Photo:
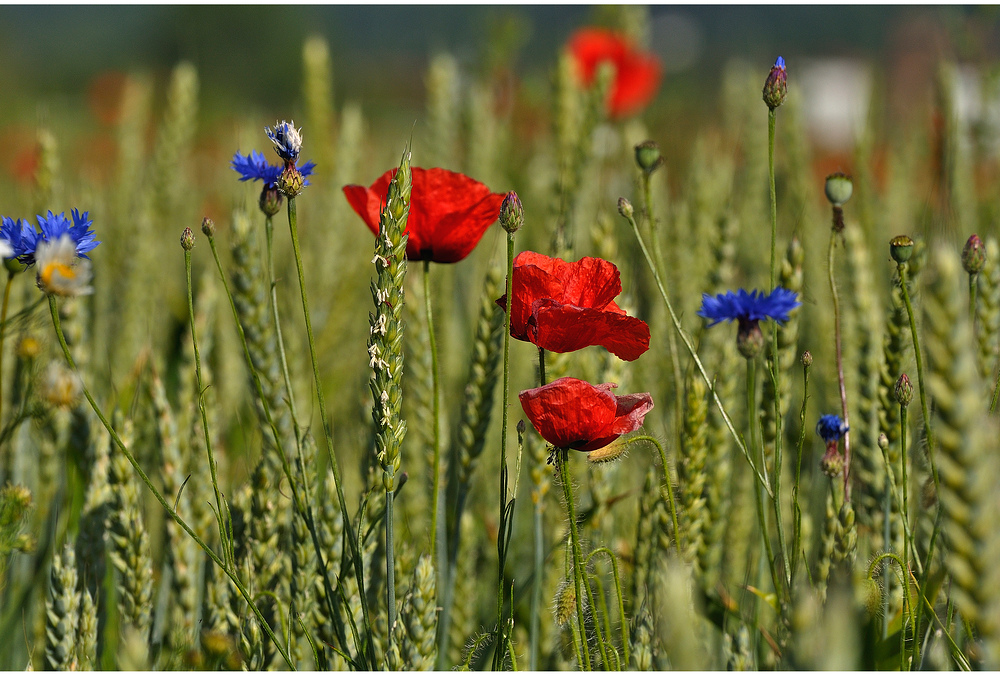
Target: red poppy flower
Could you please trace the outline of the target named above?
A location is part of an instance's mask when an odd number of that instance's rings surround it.
[[[636,51],[631,43],[621,34],[598,28],[584,28],[577,31],[569,41],[568,48],[576,63],[579,75],[584,85],[589,87],[593,82],[601,62],[609,61],[614,64],[616,72],[608,96],[606,106],[609,116],[616,118],[626,117],[644,108],[654,97],[659,87],[663,68],[654,54]]]
[[[561,353],[574,351],[592,345],[601,345],[623,360],[632,361],[648,350],[650,337],[648,326],[641,320],[627,315],[613,300],[622,290],[619,271],[615,265],[602,259],[589,257],[571,263],[526,250],[515,258],[512,283],[511,336],[551,351]],[[506,310],[506,294],[495,302]]]
[[[452,263],[463,259],[474,249],[489,226],[497,220],[501,203],[506,195],[491,192],[487,186],[464,175],[440,168],[424,169],[413,167],[411,201],[406,230],[408,235],[407,256],[409,260],[428,260],[440,263]],[[343,188],[347,200],[373,233],[378,234],[381,207],[386,203],[389,184],[397,169],[390,169],[367,188],[357,185],[348,185]]]
[[[583,451],[594,451],[609,445],[623,434],[633,432],[642,426],[646,414],[654,405],[649,393],[616,396],[610,391],[618,386],[612,383],[595,386],[587,382],[570,377],[564,377],[543,386],[522,391],[519,395],[523,410],[541,436],[556,448],[570,448]]]

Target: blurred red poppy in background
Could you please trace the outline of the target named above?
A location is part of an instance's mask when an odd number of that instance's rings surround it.
[[[629,316],[612,300],[622,292],[619,270],[614,264],[599,258],[585,257],[576,262],[568,262],[526,250],[515,258],[512,283],[511,336],[534,344],[541,348],[560,353],[570,352],[592,345],[601,345],[623,360],[632,361],[648,350],[650,337],[649,328],[642,320]],[[496,301],[506,310],[506,294]]]
[[[651,53],[637,51],[624,35],[604,29],[594,28],[581,28],[569,39],[568,48],[577,66],[578,73],[584,86],[588,87],[593,83],[601,62],[610,61],[616,70],[608,95],[606,106],[608,115],[613,118],[623,118],[640,111],[653,99],[658,90],[662,74],[662,67],[658,58]]]
[[[610,391],[618,385],[610,383],[595,386],[587,382],[570,377],[564,377],[543,386],[522,391],[519,395],[523,410],[541,436],[556,448],[570,448],[582,451],[594,451],[609,445],[623,434],[633,432],[642,426],[645,416],[654,406],[649,393],[616,396]]]
[[[439,168],[425,169],[413,167],[410,211],[407,221],[407,258],[412,261],[431,261],[441,263],[452,263],[464,259],[476,246],[489,226],[497,220],[505,194],[494,193],[485,185],[462,174]],[[347,200],[373,233],[378,234],[381,207],[386,203],[389,183],[398,169],[390,169],[368,188],[358,185],[344,186],[343,190]]]

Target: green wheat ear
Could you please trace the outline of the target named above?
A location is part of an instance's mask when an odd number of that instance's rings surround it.
[[[706,465],[708,459],[707,430],[708,403],[706,384],[693,371],[688,377],[681,450],[677,465],[680,512],[680,531],[677,535],[681,550],[688,561],[695,560],[695,572],[700,575],[698,555],[703,546],[703,532],[709,517],[704,493],[707,476]]]
[[[924,301],[923,323],[926,340],[928,389],[934,403],[932,417],[937,443],[937,458],[943,535],[945,540],[945,565],[952,578],[955,604],[964,617],[974,622],[982,639],[994,652],[1000,637],[1000,568],[996,565],[1000,550],[1000,533],[995,526],[998,503],[994,483],[999,467],[994,443],[1000,433],[993,419],[987,416],[987,402],[977,363],[972,331],[960,282],[963,275],[956,254],[944,246],[934,247],[931,256],[933,275]],[[995,669],[999,655],[993,652],[989,659]]]
[[[75,660],[81,598],[77,588],[77,574],[75,553],[70,543],[66,543],[61,553],[57,553],[53,556],[48,597],[46,602],[45,655],[45,669],[50,670],[68,670],[76,667]]]
[[[986,263],[978,278],[978,296],[980,300],[977,317],[976,334],[979,350],[979,362],[980,372],[988,388],[992,388],[997,370],[998,356],[1000,349],[1000,242],[994,237],[988,237],[985,243],[986,255]]]

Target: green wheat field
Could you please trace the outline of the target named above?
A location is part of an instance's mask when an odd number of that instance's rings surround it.
[[[845,72],[792,53],[728,59],[698,115],[674,124],[695,89],[674,85],[654,51],[648,7],[592,8],[543,66],[545,77],[522,82],[509,62],[517,24],[491,32],[485,67],[443,50],[428,54],[418,108],[366,105],[334,95],[334,77],[349,69],[318,34],[297,45],[284,103],[222,108],[187,60],[162,73],[130,69],[97,78],[80,98],[5,111],[6,170],[0,177],[2,322],[0,354],[0,669],[91,670],[813,670],[1000,669],[1000,375],[1000,80],[996,60],[977,70],[977,115],[969,114],[971,68],[958,57],[935,60],[911,125],[875,123],[876,114],[858,115],[845,142],[818,137],[835,103],[823,88]],[[862,98],[885,112],[888,65],[864,69]]]

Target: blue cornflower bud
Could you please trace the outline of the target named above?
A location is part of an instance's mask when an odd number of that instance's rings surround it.
[[[784,58],[778,56],[765,82],[763,89],[763,99],[770,109],[773,110],[782,105],[787,93],[787,76]]]
[[[302,141],[301,130],[294,128],[294,121],[290,122],[283,121],[279,124],[276,124],[273,130],[269,127],[265,127],[265,132],[274,144],[276,152],[285,162],[294,164],[297,160],[301,149]]]
[[[820,417],[816,427],[816,432],[826,443],[835,442],[849,431],[849,427],[842,420],[839,416],[831,414],[827,414]]]

